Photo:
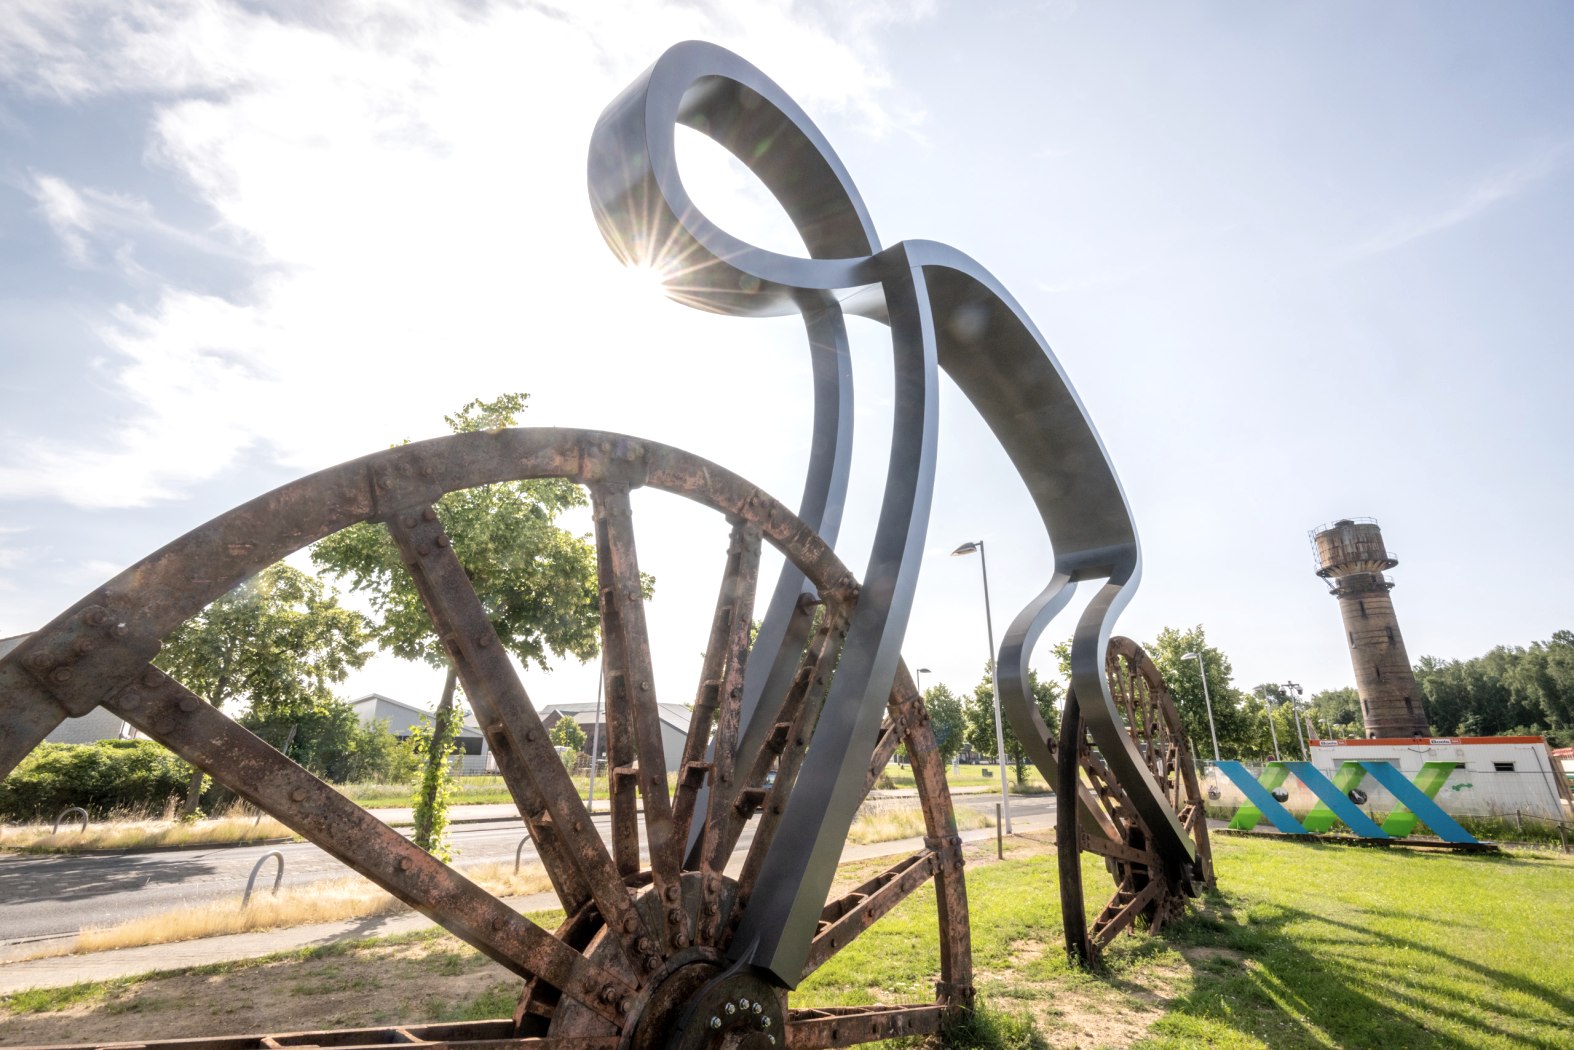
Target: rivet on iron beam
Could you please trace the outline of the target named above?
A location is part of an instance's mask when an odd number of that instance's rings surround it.
[[[401,523],[405,529],[414,529],[417,523],[417,519],[412,515],[407,515],[402,518]]]
[[[143,685],[150,687],[157,687],[163,682],[163,674],[155,669],[151,669],[144,673],[142,680]]]
[[[476,643],[479,648],[486,648],[490,646],[492,640],[492,636],[490,632],[482,632],[476,636]]]
[[[125,622],[120,622],[113,625],[109,630],[111,636],[118,639],[126,637],[129,632],[129,627]]]
[[[425,507],[422,512],[422,518],[428,522],[434,522],[438,519],[435,510],[431,507]],[[430,468],[428,468],[428,473],[430,472]]]
[[[200,705],[200,701],[193,697],[185,697],[179,702],[180,709],[184,712],[189,714],[196,711]]]
[[[51,673],[50,677],[54,682],[63,684],[69,681],[72,677],[72,672],[70,668],[66,667],[58,667]]]
[[[533,742],[537,740],[538,736],[537,732],[533,729],[531,729],[526,732],[525,737],[528,742]]]
[[[503,929],[505,924],[504,920],[500,917],[494,917],[491,921],[491,928],[495,931],[499,931]]]
[[[82,654],[92,653],[97,647],[97,641],[91,635],[86,635],[78,637],[74,643],[73,647],[77,653]]]
[[[638,921],[636,917],[632,916],[627,916],[623,922],[623,928],[626,933],[633,933],[638,927]]]
[[[688,939],[683,933],[678,933],[673,936],[672,941],[675,948],[682,949],[688,947]]]
[[[412,865],[410,858],[406,857],[400,857],[397,863],[398,870],[403,871],[409,871]]]
[[[446,548],[450,546],[450,538],[445,534],[440,533],[435,540],[436,545],[440,548]]]
[[[293,801],[298,802],[304,801],[308,793],[305,788],[295,788],[291,793],[291,797]]]

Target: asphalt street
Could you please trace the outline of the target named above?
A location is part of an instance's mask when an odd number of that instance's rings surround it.
[[[284,887],[299,886],[352,874],[343,864],[311,843],[297,843],[157,852],[36,855],[0,853],[0,946],[71,936],[86,927],[110,925],[138,917],[225,898],[239,898],[257,861],[273,849],[284,854]],[[455,825],[450,829],[459,867],[502,861],[512,862],[525,833],[517,816]],[[1012,799],[1013,816],[1039,826],[1055,811],[1053,795]],[[957,794],[953,801],[993,813],[997,795]],[[274,862],[268,862],[257,879],[257,892],[266,892],[272,885]],[[536,858],[532,845],[526,843],[521,856],[527,865]],[[752,837],[752,823],[739,844],[744,846]],[[606,835],[606,816],[595,818]]]

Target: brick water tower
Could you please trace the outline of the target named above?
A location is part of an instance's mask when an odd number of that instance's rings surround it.
[[[1377,521],[1367,518],[1339,520],[1311,532],[1318,563],[1317,575],[1329,581],[1330,593],[1339,600],[1368,738],[1408,738],[1429,736],[1428,720],[1398,625],[1390,594],[1395,583],[1383,573],[1398,564],[1398,559],[1386,549]]]

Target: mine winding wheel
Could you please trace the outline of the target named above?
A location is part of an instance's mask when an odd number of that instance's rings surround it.
[[[1190,862],[1170,862],[1155,848],[1153,836],[1126,789],[1112,773],[1088,731],[1074,693],[1068,699],[1061,727],[1059,765],[1061,798],[1078,798],[1079,805],[1062,805],[1057,812],[1063,915],[1068,950],[1086,962],[1096,962],[1109,942],[1140,918],[1152,933],[1184,914],[1187,900],[1213,887],[1214,877],[1204,802],[1190,749],[1174,699],[1152,659],[1140,645],[1125,637],[1114,637],[1106,648],[1105,673],[1125,729],[1196,850]],[[1080,855],[1084,850],[1103,857],[1117,887],[1090,927],[1086,922]]]
[[[859,584],[826,544],[785,507],[729,470],[666,446],[588,430],[520,429],[460,435],[402,446],[288,484],[199,527],[105,584],[0,660],[0,774],[7,772],[61,720],[102,705],[524,979],[519,1009],[509,1020],[362,1031],[143,1044],[148,1047],[419,1044],[568,1047],[831,1047],[935,1030],[971,997],[969,940],[960,843],[929,719],[905,669],[898,669],[878,738],[870,740],[865,795],[900,743],[912,760],[926,830],[925,847],[854,890],[825,901],[797,976],[806,978],[917,889],[934,881],[939,926],[938,995],[931,1002],[866,1008],[793,1009],[784,983],[736,961],[732,935],[756,895],[783,891],[764,861],[810,744],[859,594]],[[556,931],[544,930],[347,799],[150,664],[164,636],[245,578],[324,536],[366,520],[384,523],[402,553],[568,918]],[[456,555],[435,504],[447,492],[485,484],[551,476],[586,484],[594,509],[607,706],[611,823],[604,835],[578,795]],[[675,789],[668,791],[629,492],[640,486],[682,495],[725,515],[732,528],[716,608]],[[741,748],[739,700],[762,543],[770,543],[804,574],[823,606],[787,691],[759,708],[770,726],[756,750]]]

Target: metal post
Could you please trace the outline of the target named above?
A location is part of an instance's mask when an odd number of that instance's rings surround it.
[[[1000,803],[996,803],[997,859],[1003,860],[1003,845],[1002,824],[1001,820],[1002,814],[1002,808]]]
[[[594,794],[599,747],[599,734],[601,719],[602,694],[605,668],[603,666],[598,677],[598,687],[593,726],[593,733],[591,745],[589,780],[587,796],[587,812],[593,815],[594,811]]]
[[[975,543],[981,559],[987,634],[989,643],[989,666],[991,674],[995,726],[997,739],[997,751],[1000,764],[1000,787],[1004,820],[1004,830],[1006,834],[1012,833],[1008,791],[1005,765],[1006,761],[1003,739],[1003,726],[998,676],[995,660],[996,648],[993,640],[992,621],[987,572],[987,560],[984,541],[980,540]]]
[[[1310,757],[1306,738],[1302,733],[1298,703],[1302,693],[1302,688],[1298,683],[1288,682],[1283,685],[1292,708],[1292,720],[1295,725],[1303,759],[1309,760]]]
[[[1275,756],[1275,761],[1282,761],[1278,742],[1274,717],[1273,706],[1265,688],[1265,707],[1270,728],[1271,737]]]
[[[1206,667],[1203,653],[1199,647],[1199,651],[1183,654],[1182,658],[1191,658],[1197,660],[1201,676],[1206,710],[1209,726],[1214,758],[1215,763],[1221,761],[1206,674]]]

